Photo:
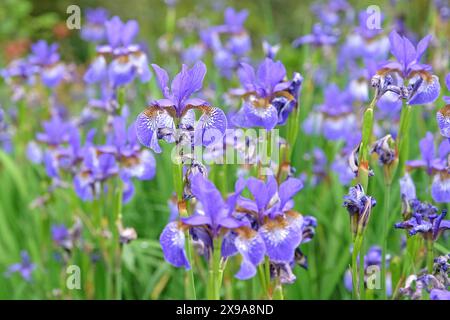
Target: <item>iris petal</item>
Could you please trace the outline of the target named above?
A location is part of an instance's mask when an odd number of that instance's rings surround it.
[[[431,81],[424,80],[420,86],[417,90],[416,94],[407,102],[411,105],[416,105],[429,103],[435,101],[439,97],[440,91],[440,85],[438,76],[433,75]]]
[[[236,275],[236,278],[243,280],[248,279],[252,277],[256,274],[256,266],[261,263],[264,257],[265,253],[265,245],[263,240],[257,232],[249,228],[245,228],[245,230],[238,235],[235,240],[235,245],[238,251],[241,255],[243,259],[241,264],[240,269]]]
[[[202,143],[205,147],[213,144],[222,142],[223,136],[227,127],[227,119],[224,113],[221,109],[215,107],[207,106],[199,107],[203,113],[195,127],[195,143],[198,144]]]
[[[169,223],[164,229],[160,237],[160,242],[163,252],[165,258],[167,262],[168,262],[176,267],[185,267],[186,269],[190,269],[190,265],[185,252],[185,236],[184,232],[181,228],[180,223],[175,221]]]
[[[268,255],[271,261],[276,262],[285,262],[290,263],[294,258],[295,250],[302,240],[302,236],[297,227],[291,227],[286,219],[282,217],[277,217],[276,219],[270,220],[259,229],[259,233],[264,241]]]
[[[168,128],[173,129],[174,127],[173,120],[167,112],[163,109],[154,105],[148,107],[142,112],[138,116],[136,120],[136,133],[139,140],[143,145],[153,149],[156,153],[160,153],[161,149],[158,143],[158,129]]]

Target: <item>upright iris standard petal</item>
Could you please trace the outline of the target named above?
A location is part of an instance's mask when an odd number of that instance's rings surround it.
[[[241,280],[245,280],[253,277],[256,273],[256,266],[262,262],[264,258],[265,252],[265,245],[263,240],[259,234],[255,231],[249,228],[244,228],[238,231],[238,235],[235,239],[234,243],[237,250],[242,256],[242,262],[240,268],[235,277]]]
[[[164,229],[160,237],[160,242],[163,252],[165,258],[167,262],[168,262],[176,267],[185,267],[186,269],[190,269],[190,265],[185,252],[185,234],[179,222],[175,221],[169,223]]]
[[[264,241],[266,248],[266,252],[272,262],[285,262],[289,263],[293,261],[296,247],[301,243],[302,235],[297,228],[290,226],[287,220],[283,217],[279,216],[274,219],[269,220],[259,229],[259,233]]]
[[[176,75],[172,81],[171,88],[173,99],[177,102],[176,107],[178,115],[181,115],[183,111],[183,103],[185,99],[189,98],[190,95],[197,91],[201,89],[204,77],[206,73],[206,67],[203,62],[199,61],[189,70],[186,65],[183,65],[181,72]]]
[[[151,64],[155,72],[158,85],[160,89],[164,96],[164,97],[169,98],[168,90],[169,90],[168,86],[169,78],[167,71],[155,64]]]
[[[289,178],[279,186],[279,191],[280,205],[280,209],[283,209],[287,202],[296,194],[303,188],[303,184],[302,180],[295,178]]]
[[[220,193],[216,188],[213,183],[208,180],[201,174],[197,174],[191,178],[191,189],[192,193],[201,203],[204,211],[206,215],[210,217],[213,225],[212,228],[218,227],[217,223],[219,218],[224,214],[224,210],[225,204],[223,199]]]
[[[265,184],[262,180],[257,179],[253,177],[250,177],[247,182],[248,189],[249,189],[253,196],[257,205],[259,211],[263,210],[265,208],[269,201],[269,196],[268,191]]]
[[[430,79],[425,79],[421,84],[414,95],[409,99],[408,104],[413,105],[417,105],[430,103],[434,101],[439,97],[440,91],[440,86],[439,79],[436,75],[432,75]]]

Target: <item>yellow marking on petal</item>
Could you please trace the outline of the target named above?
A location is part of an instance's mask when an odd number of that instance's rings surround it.
[[[242,227],[235,229],[236,233],[241,237],[245,239],[249,239],[254,238],[257,232],[254,230],[252,228],[243,226],[244,227]]]
[[[441,113],[444,117],[450,117],[450,104],[448,105],[447,105],[442,108],[437,112]]]

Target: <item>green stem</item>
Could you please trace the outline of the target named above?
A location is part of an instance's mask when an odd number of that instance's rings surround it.
[[[220,300],[220,291],[222,280],[223,275],[223,271],[221,268],[221,243],[222,241],[220,237],[217,237],[214,241],[213,245],[214,245],[213,259],[212,264],[212,272],[214,288],[213,297],[214,300]]]
[[[411,119],[411,105],[404,105],[402,109],[401,114],[398,134],[396,139],[397,143],[397,149],[399,158],[400,174],[403,175],[405,168],[405,163],[408,158],[409,144],[409,130]]]
[[[382,240],[382,251],[381,274],[381,281],[382,299],[385,300],[387,299],[386,284],[386,267],[387,245],[388,229],[388,225],[390,206],[390,202],[391,184],[385,181],[385,192],[384,207],[382,220],[382,232],[381,236]]]
[[[358,275],[358,255],[360,252],[360,250],[362,242],[362,236],[359,234],[357,234],[354,239],[353,243],[352,262],[352,295],[353,299],[355,299],[359,300],[361,297],[360,293],[360,289]]]
[[[428,239],[426,240],[427,250],[427,268],[428,274],[432,274],[433,270],[434,260],[434,250],[433,241],[432,239]]]
[[[276,284],[274,289],[273,298],[275,300],[284,300],[284,297],[282,284],[281,284],[279,279],[277,279]]]
[[[114,261],[114,268],[115,286],[114,295],[115,299],[120,300],[122,296],[122,273],[121,266],[122,254],[122,250],[120,242],[120,236],[118,226],[121,226],[122,214],[123,182],[119,179],[115,195],[115,208],[114,212],[113,221],[111,221],[111,225],[113,232],[113,251],[112,258]]]

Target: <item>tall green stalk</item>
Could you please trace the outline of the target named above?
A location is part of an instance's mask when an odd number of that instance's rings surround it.
[[[385,300],[387,299],[386,282],[386,272],[387,274],[386,265],[387,245],[388,229],[388,225],[390,206],[391,183],[385,179],[385,193],[384,206],[382,220],[382,231],[381,235],[382,239],[382,251],[381,274],[381,283],[382,299]]]

